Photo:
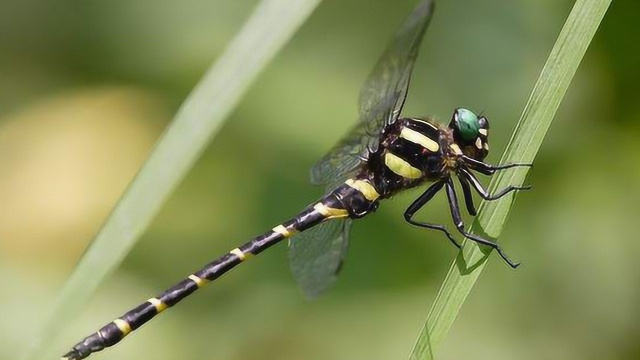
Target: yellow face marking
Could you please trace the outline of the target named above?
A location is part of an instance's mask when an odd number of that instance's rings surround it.
[[[231,249],[230,253],[236,256],[242,261],[246,260],[245,259],[245,253],[240,250],[239,248],[236,248],[232,250]]]
[[[380,195],[372,185],[368,181],[348,179],[345,183],[349,186],[357,190],[362,193],[365,198],[370,201],[375,201]]]
[[[428,150],[432,152],[437,152],[439,149],[439,144],[435,141],[424,135],[419,132],[413,130],[405,127],[401,130],[400,137],[405,139],[409,141],[422,146]]]
[[[204,279],[192,274],[187,277],[194,282],[199,288],[204,286],[209,281],[205,279]]]
[[[290,229],[282,225],[279,225],[275,227],[271,230],[273,231],[281,234],[286,238],[290,237],[294,235],[299,232],[292,228]]]
[[[146,301],[150,303],[156,308],[157,312],[158,313],[159,313],[167,309],[168,307],[168,305],[167,305],[160,300],[156,298],[151,298]]]
[[[314,210],[315,210],[321,214],[327,219],[331,219],[338,218],[348,217],[349,214],[348,214],[347,210],[343,209],[339,209],[327,207],[324,203],[318,203],[314,205]]]
[[[461,155],[463,154],[461,150],[457,144],[451,144],[450,147],[456,155]]]
[[[488,130],[486,129],[479,129],[478,132],[483,135],[486,136],[488,135]]]
[[[385,164],[390,170],[399,175],[406,178],[411,179],[417,179],[423,176],[422,172],[418,169],[412,166],[407,162],[399,157],[389,152],[385,152]]]
[[[115,319],[113,322],[119,329],[122,333],[122,335],[123,337],[130,333],[131,332],[131,328],[129,324],[124,320],[120,319]]]
[[[475,145],[478,149],[482,149],[483,148],[483,144],[482,140],[478,137],[476,140]]]

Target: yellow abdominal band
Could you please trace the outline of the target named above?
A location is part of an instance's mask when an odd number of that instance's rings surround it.
[[[357,190],[362,193],[365,198],[370,201],[375,201],[380,195],[372,185],[368,181],[348,179],[345,183],[349,186]]]

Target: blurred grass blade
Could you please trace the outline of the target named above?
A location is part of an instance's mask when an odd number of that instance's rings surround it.
[[[166,199],[181,181],[217,132],[226,116],[231,112],[254,79],[290,38],[316,7],[321,0],[263,0],[254,10],[251,16],[220,58],[208,71],[180,108],[171,124],[156,145],[154,150],[116,206],[65,284],[48,320],[45,324],[40,336],[31,346],[26,359],[42,359],[55,352],[55,334],[60,332],[58,328],[79,311],[100,284],[121,262],[155,216]]]
[[[609,5],[612,0],[577,0],[563,27],[530,97],[506,150],[500,162],[532,162],[538,150],[565,93]],[[411,360],[433,359],[452,325],[464,302],[484,267],[488,254],[487,250],[479,247],[474,243],[467,241],[458,257],[451,267],[430,310],[428,317],[410,356]],[[506,197],[498,201],[482,203],[477,218],[471,228],[471,232],[495,239],[501,233],[514,197]],[[522,185],[527,172],[526,168],[498,173],[491,182],[490,189],[502,188],[510,184]]]

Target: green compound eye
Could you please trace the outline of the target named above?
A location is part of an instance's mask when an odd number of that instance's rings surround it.
[[[470,141],[474,140],[479,134],[480,124],[477,115],[471,111],[467,109],[461,108],[457,108],[455,115],[455,124],[458,129],[460,135],[463,140]]]

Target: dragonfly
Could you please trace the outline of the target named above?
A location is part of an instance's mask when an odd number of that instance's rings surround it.
[[[497,243],[466,231],[453,179],[457,178],[463,193],[466,210],[472,216],[477,215],[471,192],[474,188],[484,200],[495,200],[517,190],[527,190],[528,186],[509,186],[494,194],[488,192],[473,172],[491,176],[497,171],[531,164],[512,163],[494,166],[483,161],[489,152],[488,138],[489,126],[488,119],[465,108],[456,108],[448,125],[439,124],[433,117],[399,117],[407,97],[412,72],[424,34],[432,17],[434,6],[433,0],[421,0],[399,28],[362,87],[359,100],[359,118],[354,128],[311,168],[311,182],[326,188],[325,195],[305,208],[297,215],[225,254],[158,295],[149,299],[77,343],[63,358],[73,360],[83,359],[96,352],[112,346],[159,314],[245,261],[284,240],[289,239],[289,259],[292,273],[305,294],[313,299],[334,283],[345,257],[352,222],[376,211],[381,201],[401,192],[427,183],[432,183],[404,212],[405,221],[415,226],[441,231],[459,250],[461,245],[444,225],[415,220],[413,216],[444,187],[455,227],[463,237],[496,250],[505,262],[515,269],[519,265],[508,258]]]

